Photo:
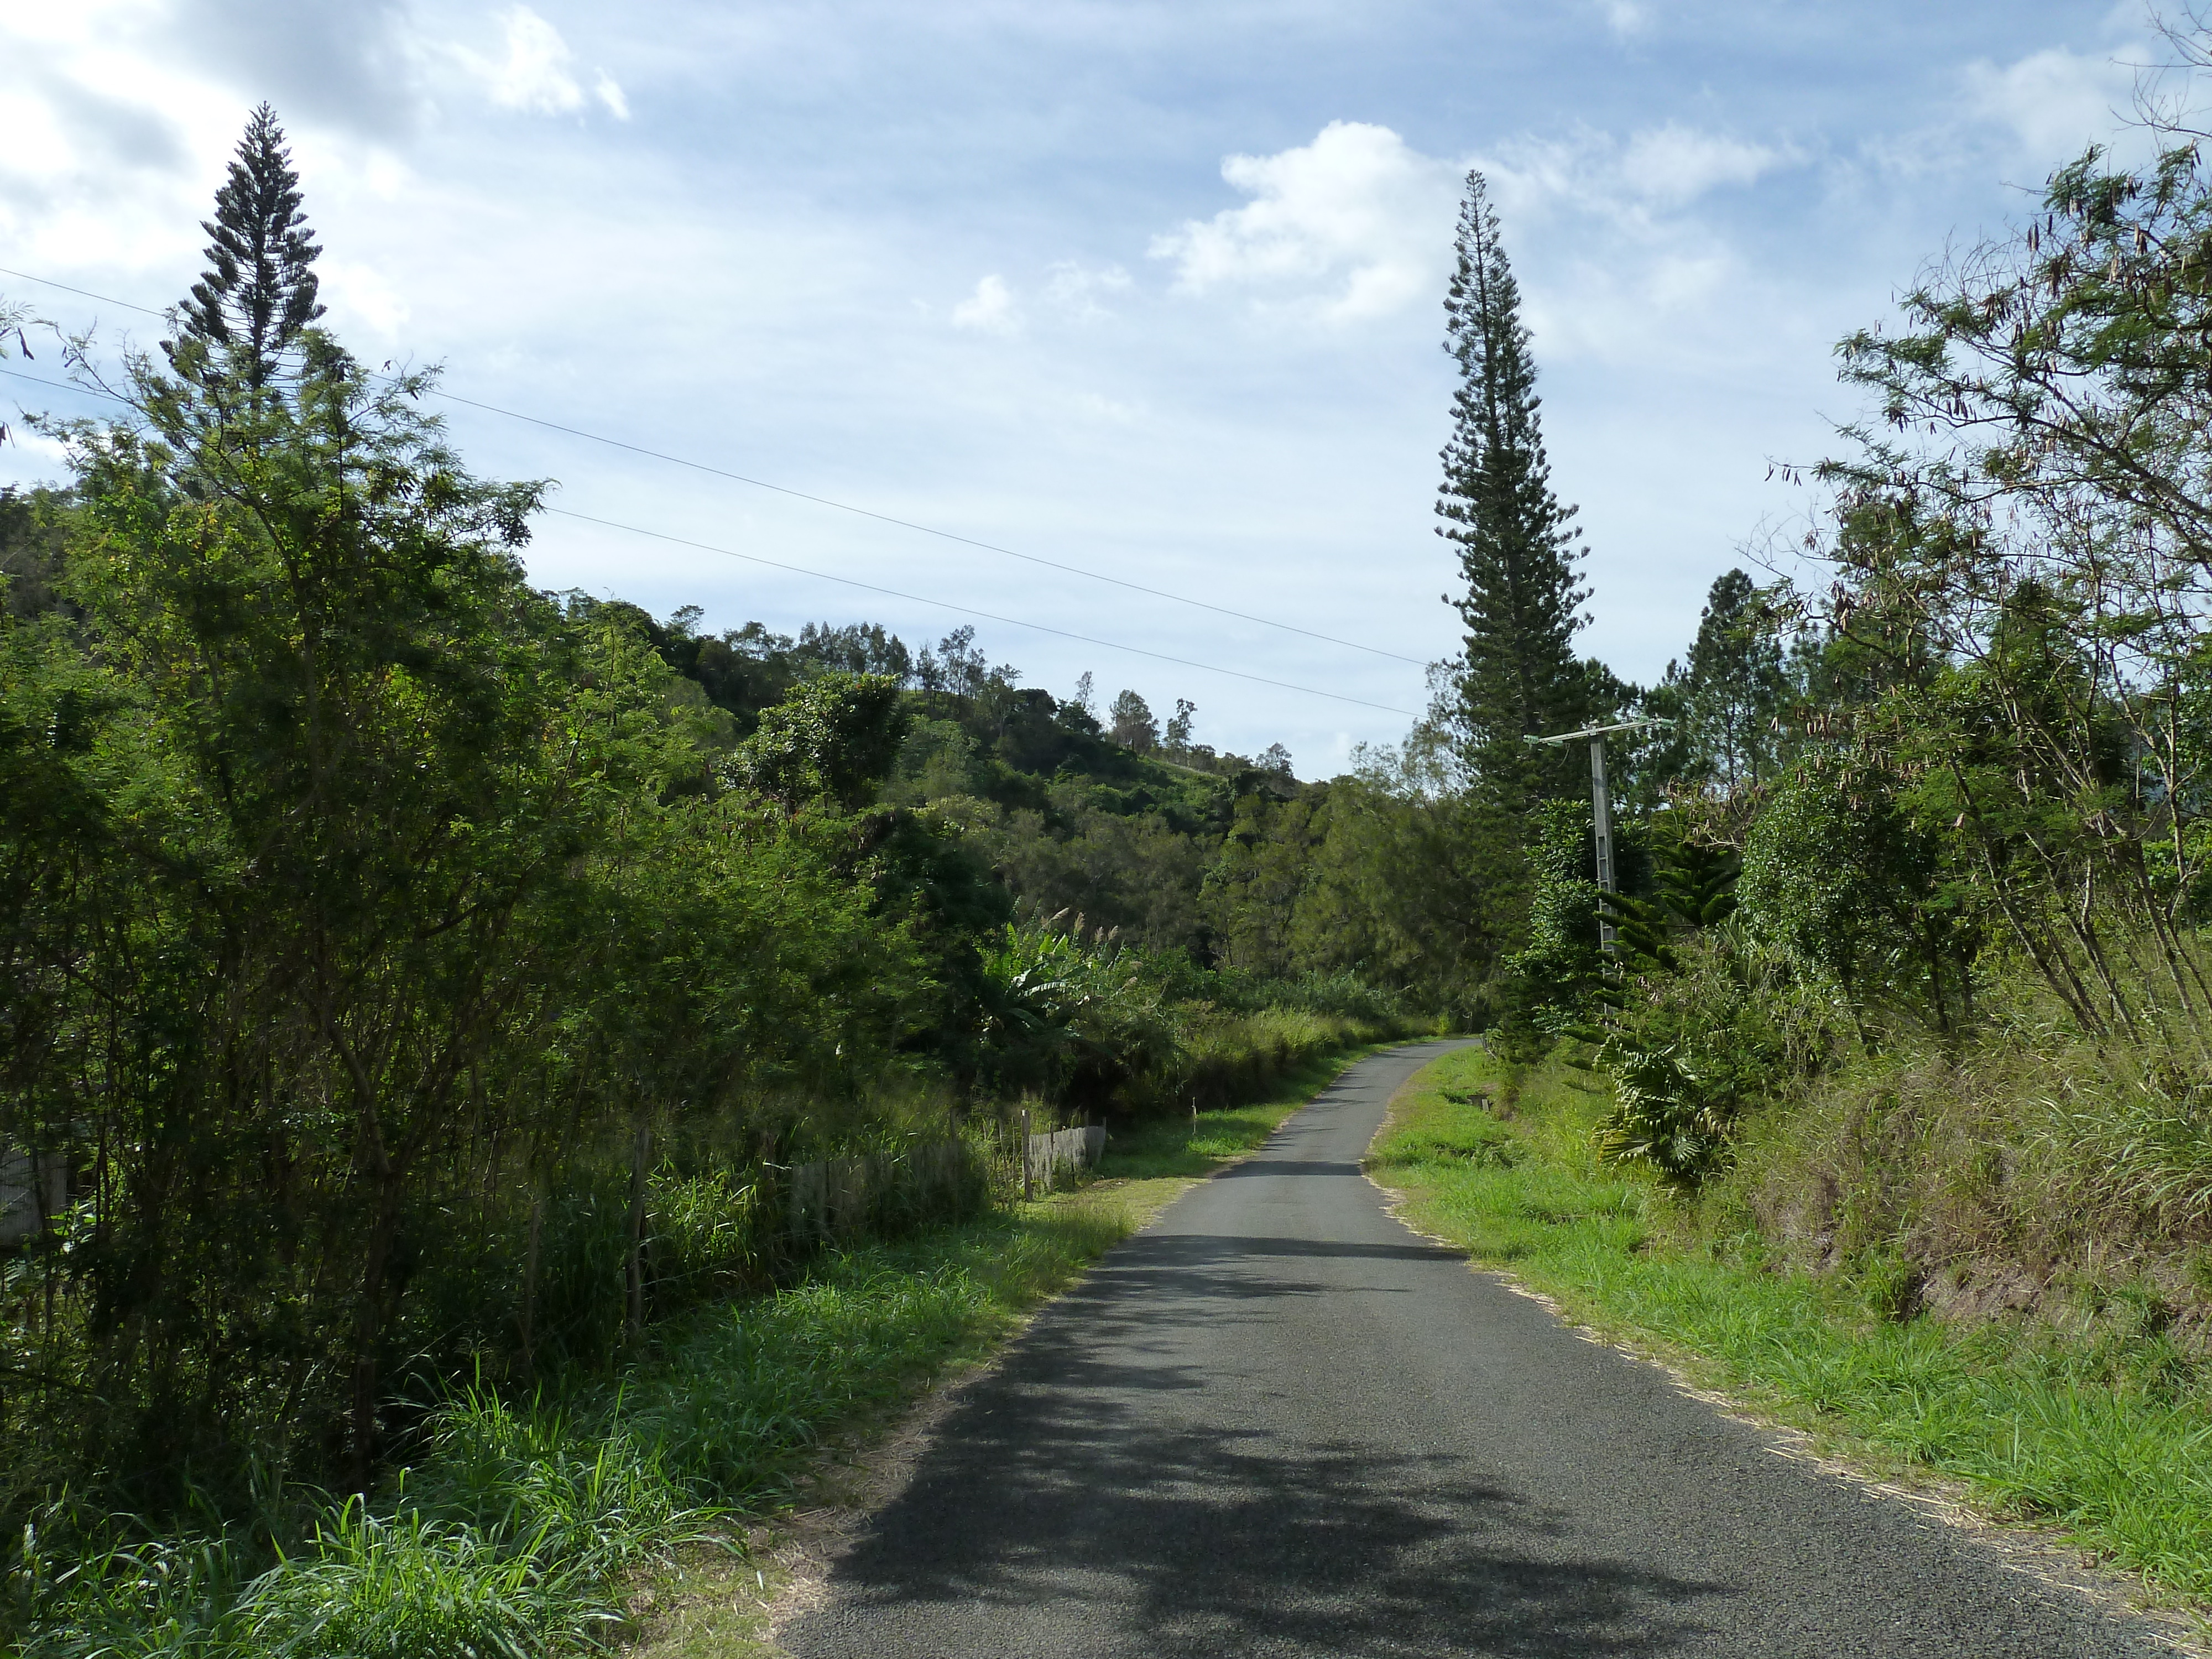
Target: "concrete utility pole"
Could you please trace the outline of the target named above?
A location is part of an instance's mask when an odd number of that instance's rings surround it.
[[[1664,719],[1646,719],[1580,730],[1552,737],[1524,736],[1524,742],[1559,748],[1572,741],[1589,738],[1591,763],[1596,878],[1601,892],[1617,893],[1605,757],[1605,737],[1610,733],[1655,726],[1672,727],[1674,721]],[[1616,932],[1601,907],[1599,921],[1601,949],[1609,955],[1617,952]]]

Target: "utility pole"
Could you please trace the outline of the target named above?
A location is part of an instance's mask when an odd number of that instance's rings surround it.
[[[1621,722],[1549,737],[1525,735],[1524,742],[1558,748],[1579,739],[1589,739],[1591,762],[1596,883],[1603,893],[1617,893],[1608,790],[1605,761],[1605,738],[1610,733],[1655,726],[1672,726],[1673,720],[1656,718]],[[1601,903],[1598,918],[1601,949],[1609,955],[1617,953],[1616,933]]]

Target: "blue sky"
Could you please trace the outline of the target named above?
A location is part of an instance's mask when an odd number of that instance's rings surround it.
[[[266,96],[287,125],[320,240],[331,322],[363,357],[442,363],[453,392],[1423,661],[1452,650],[1454,562],[1431,527],[1449,386],[1439,306],[1459,182],[1470,165],[1489,174],[1534,331],[1556,486],[1583,509],[1595,594],[1583,647],[1642,680],[1683,649],[1711,578],[1803,526],[1808,499],[1767,477],[1770,459],[1817,459],[1855,404],[1833,380],[1832,341],[1877,317],[1929,258],[1999,228],[2052,166],[2114,132],[2153,47],[2140,7],[1956,0],[1784,6],[1625,0],[1501,3],[406,5],[96,0],[0,16],[0,265],[158,307],[198,272],[202,219],[249,106]],[[1058,694],[1089,669],[1102,689],[1196,702],[1200,739],[1248,752],[1282,740],[1304,775],[1328,775],[1359,742],[1396,738],[1425,696],[1418,665],[1237,621],[452,405],[453,430],[479,471],[557,478],[556,506],[741,553],[1360,700],[1335,702],[995,622],[975,622],[984,649]],[[705,611],[708,626],[878,619],[919,643],[974,617],[556,516],[542,524],[530,560],[539,582]],[[3,276],[0,293],[112,344],[156,337],[153,319]],[[0,481],[55,476],[59,458],[34,441],[0,451]],[[80,404],[11,386],[29,407]]]

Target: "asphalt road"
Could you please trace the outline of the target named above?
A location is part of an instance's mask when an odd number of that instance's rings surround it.
[[[1592,1343],[1389,1218],[1358,1164],[1395,1089],[1446,1044],[1430,1042],[1363,1061],[1286,1124],[1257,1156],[1188,1193],[1041,1317],[948,1418],[909,1486],[879,1514],[830,1577],[827,1598],[781,1636],[798,1659],[1049,1659],[1229,1655],[1791,1656],[2134,1656],[2165,1652],[2142,1626],[2017,1571],[1977,1539],[1771,1450],[1768,1437],[1679,1393],[1659,1371]]]

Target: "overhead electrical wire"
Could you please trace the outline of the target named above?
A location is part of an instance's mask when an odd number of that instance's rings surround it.
[[[489,412],[696,471],[1012,558],[1370,654],[1425,666],[1420,659],[1079,567],[1020,551],[839,501],[731,471],[725,469],[488,404],[434,388],[432,395]]]
[[[1090,635],[739,551],[634,525],[560,507],[544,507],[546,514],[927,605],[1004,624],[1259,684],[1413,718],[1413,712],[1363,699]],[[114,401],[123,401],[118,394],[66,381],[55,380],[1,367],[0,376]]]
[[[557,507],[542,509],[570,519],[711,553],[739,559],[1053,635],[1280,689],[1316,696],[1409,717],[1413,712],[1204,662],[1189,659],[893,589],[873,583],[817,571],[642,527]]]
[[[102,295],[50,279],[0,266],[0,275],[9,276],[109,304],[116,305],[151,316],[166,317],[167,313],[112,296]]]
[[[1010,548],[753,477],[433,387],[430,393],[445,400],[666,463],[974,548],[1352,650],[1425,667],[1424,659],[1365,644]],[[167,314],[135,304],[0,266],[0,273],[155,316]]]

